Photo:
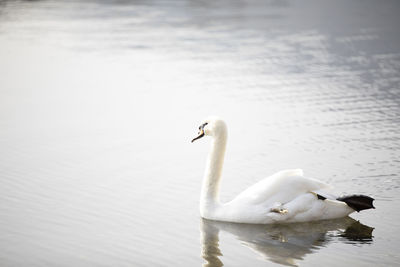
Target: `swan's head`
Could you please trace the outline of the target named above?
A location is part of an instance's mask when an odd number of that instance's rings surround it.
[[[193,139],[192,142],[201,138],[204,136],[211,136],[218,137],[222,136],[226,137],[227,132],[227,128],[225,123],[223,120],[216,117],[210,117],[202,122],[199,127],[199,129],[198,136]]]

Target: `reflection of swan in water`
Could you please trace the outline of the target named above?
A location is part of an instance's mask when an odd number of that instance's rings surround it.
[[[274,225],[239,224],[235,223],[213,221],[202,219],[201,226],[202,255],[206,262],[203,266],[224,266],[220,258],[222,254],[219,248],[219,231],[221,230],[234,235],[244,245],[248,247],[264,259],[280,264],[292,266],[296,266],[296,260],[301,260],[308,254],[315,253],[317,250],[335,240],[350,243],[357,243],[359,244],[372,242],[372,234],[373,228],[364,225],[349,217],[339,219],[305,223]]]

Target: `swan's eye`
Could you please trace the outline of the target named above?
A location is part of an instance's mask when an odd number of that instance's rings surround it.
[[[207,122],[199,126],[199,130],[202,131],[200,130],[204,130],[204,127],[209,124]]]

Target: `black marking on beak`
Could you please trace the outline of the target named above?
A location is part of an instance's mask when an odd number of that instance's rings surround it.
[[[205,135],[204,132],[205,131],[201,131],[200,133],[196,138],[192,139],[191,143],[192,141],[192,143],[197,140],[201,138]]]
[[[205,135],[204,128],[208,123],[206,123],[202,124],[199,128],[199,135],[193,139],[192,140],[191,142],[193,143],[195,141],[201,138]]]

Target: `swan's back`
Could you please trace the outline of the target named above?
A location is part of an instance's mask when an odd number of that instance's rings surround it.
[[[302,169],[296,169],[294,170],[285,170],[274,174],[266,178],[251,186],[239,194],[236,198],[231,201],[232,204],[239,203],[249,205],[255,205],[270,206],[276,203],[286,203],[292,200],[302,194],[324,189],[328,189],[332,186],[317,180],[309,178],[304,178]]]

